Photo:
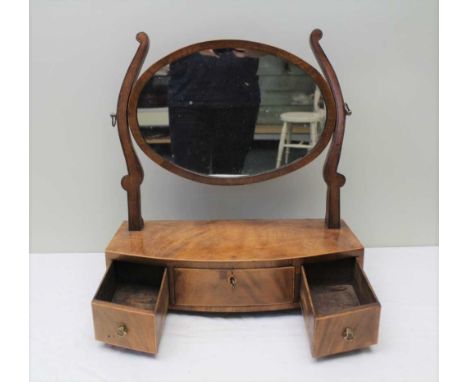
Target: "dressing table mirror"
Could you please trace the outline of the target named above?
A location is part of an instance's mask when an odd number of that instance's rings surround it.
[[[337,171],[343,142],[346,116],[352,113],[344,102],[337,77],[320,44],[322,33],[318,28],[310,34],[310,45],[323,75],[307,62],[284,50],[268,45],[244,40],[220,40],[197,43],[178,50],[156,62],[139,75],[149,47],[149,38],[144,32],[137,35],[139,46],[126,74],[119,94],[116,118],[119,136],[127,166],[127,173],[122,179],[122,186],[127,193],[128,220],[123,222],[106,249],[107,270],[92,302],[95,338],[110,345],[156,354],[168,310],[215,313],[261,312],[302,309],[313,357],[322,357],[367,347],[377,342],[380,313],[380,304],[363,270],[364,247],[340,216],[340,190],[346,178]],[[325,218],[310,219],[177,221],[143,221],[139,188],[143,181],[143,170],[137,155],[137,148],[159,165],[175,174],[191,180],[213,185],[245,185],[283,176],[310,163],[328,147],[323,173],[327,188]]]

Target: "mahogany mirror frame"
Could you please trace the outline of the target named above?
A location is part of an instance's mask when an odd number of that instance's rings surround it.
[[[243,40],[214,40],[190,45],[177,50],[161,59],[149,67],[137,80],[130,95],[128,110],[128,119],[131,132],[137,144],[146,155],[163,168],[185,178],[202,183],[214,185],[242,185],[259,182],[278,177],[299,169],[312,161],[322,152],[329,142],[332,135],[336,120],[335,102],[328,83],[316,69],[300,58],[284,50],[265,44]],[[137,112],[139,99],[142,91],[147,83],[159,70],[177,60],[203,50],[214,49],[233,48],[233,47],[258,51],[281,58],[297,66],[312,78],[321,91],[326,108],[326,118],[324,128],[316,145],[305,155],[299,159],[276,169],[253,175],[244,175],[232,177],[223,177],[206,175],[188,170],[164,158],[155,151],[151,147],[145,140],[139,128]]]
[[[352,114],[344,101],[339,82],[332,66],[319,43],[322,36],[321,30],[315,28],[310,36],[310,45],[323,73],[324,77],[312,66],[298,57],[281,49],[260,43],[242,40],[216,40],[193,44],[169,54],[151,66],[138,79],[138,76],[149,48],[149,39],[145,32],[138,33],[136,39],[140,44],[124,78],[119,95],[117,107],[117,122],[119,137],[126,162],[128,174],[122,178],[122,187],[127,191],[128,211],[128,226],[130,231],[142,230],[144,224],[141,213],[140,186],[144,177],[143,169],[133,146],[130,131],[139,146],[147,156],[163,167],[176,174],[198,182],[217,185],[240,185],[263,181],[281,176],[305,166],[318,156],[331,141],[323,169],[323,177],[327,185],[327,194],[325,222],[328,228],[340,228],[340,188],[345,184],[346,178],[337,171],[343,142],[346,116]],[[138,99],[142,90],[148,79],[160,69],[176,59],[204,49],[213,49],[233,46],[261,51],[283,58],[296,65],[312,77],[322,93],[327,111],[325,127],[317,145],[304,157],[275,170],[250,176],[224,178],[205,175],[186,170],[163,158],[153,151],[145,141],[139,129],[137,114]]]

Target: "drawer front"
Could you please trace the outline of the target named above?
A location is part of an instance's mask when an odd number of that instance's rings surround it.
[[[371,297],[375,300],[352,308],[347,308],[330,313],[319,313],[319,307],[314,303],[315,291],[309,286],[308,273],[301,267],[300,303],[310,341],[312,355],[317,358],[368,347],[377,343],[380,314],[380,306],[359,263],[356,263],[354,271],[355,273],[354,284],[359,291],[359,299],[363,301]],[[339,301],[336,297],[330,296],[330,301]]]
[[[157,352],[169,303],[169,290],[168,283],[167,272],[165,269],[162,279],[161,286],[156,297],[156,302],[154,310],[147,310],[106,301],[102,301],[95,298],[92,303],[93,316],[95,335],[96,339],[111,345],[154,354]]]
[[[326,317],[320,317],[315,320],[314,333],[315,331],[312,348],[312,352],[315,357],[321,357],[368,347],[377,343],[377,339],[380,313],[380,307],[371,307],[364,309],[360,309],[353,312],[348,312]]]
[[[285,304],[294,302],[294,267],[247,269],[200,269],[174,268],[174,292],[175,306],[212,307],[236,307]]]
[[[93,303],[93,313],[95,333],[96,339],[111,345],[122,347],[149,353],[156,353],[156,329],[155,316],[150,312],[128,308],[124,308],[113,304],[98,301]]]

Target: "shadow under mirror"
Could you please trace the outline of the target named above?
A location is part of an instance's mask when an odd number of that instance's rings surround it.
[[[303,70],[282,58],[262,52],[242,48],[224,48],[203,50],[177,60],[157,72],[146,84],[140,94],[137,112],[139,129],[146,143],[160,156],[192,172],[219,177],[249,176],[271,171],[304,157],[318,142],[324,128],[326,117],[325,107],[321,93],[313,79]]]

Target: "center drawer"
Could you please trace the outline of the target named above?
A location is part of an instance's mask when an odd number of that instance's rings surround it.
[[[174,307],[206,307],[210,308],[223,307],[240,307],[289,304],[294,302],[294,267],[289,267],[245,269],[206,269],[174,268]]]

